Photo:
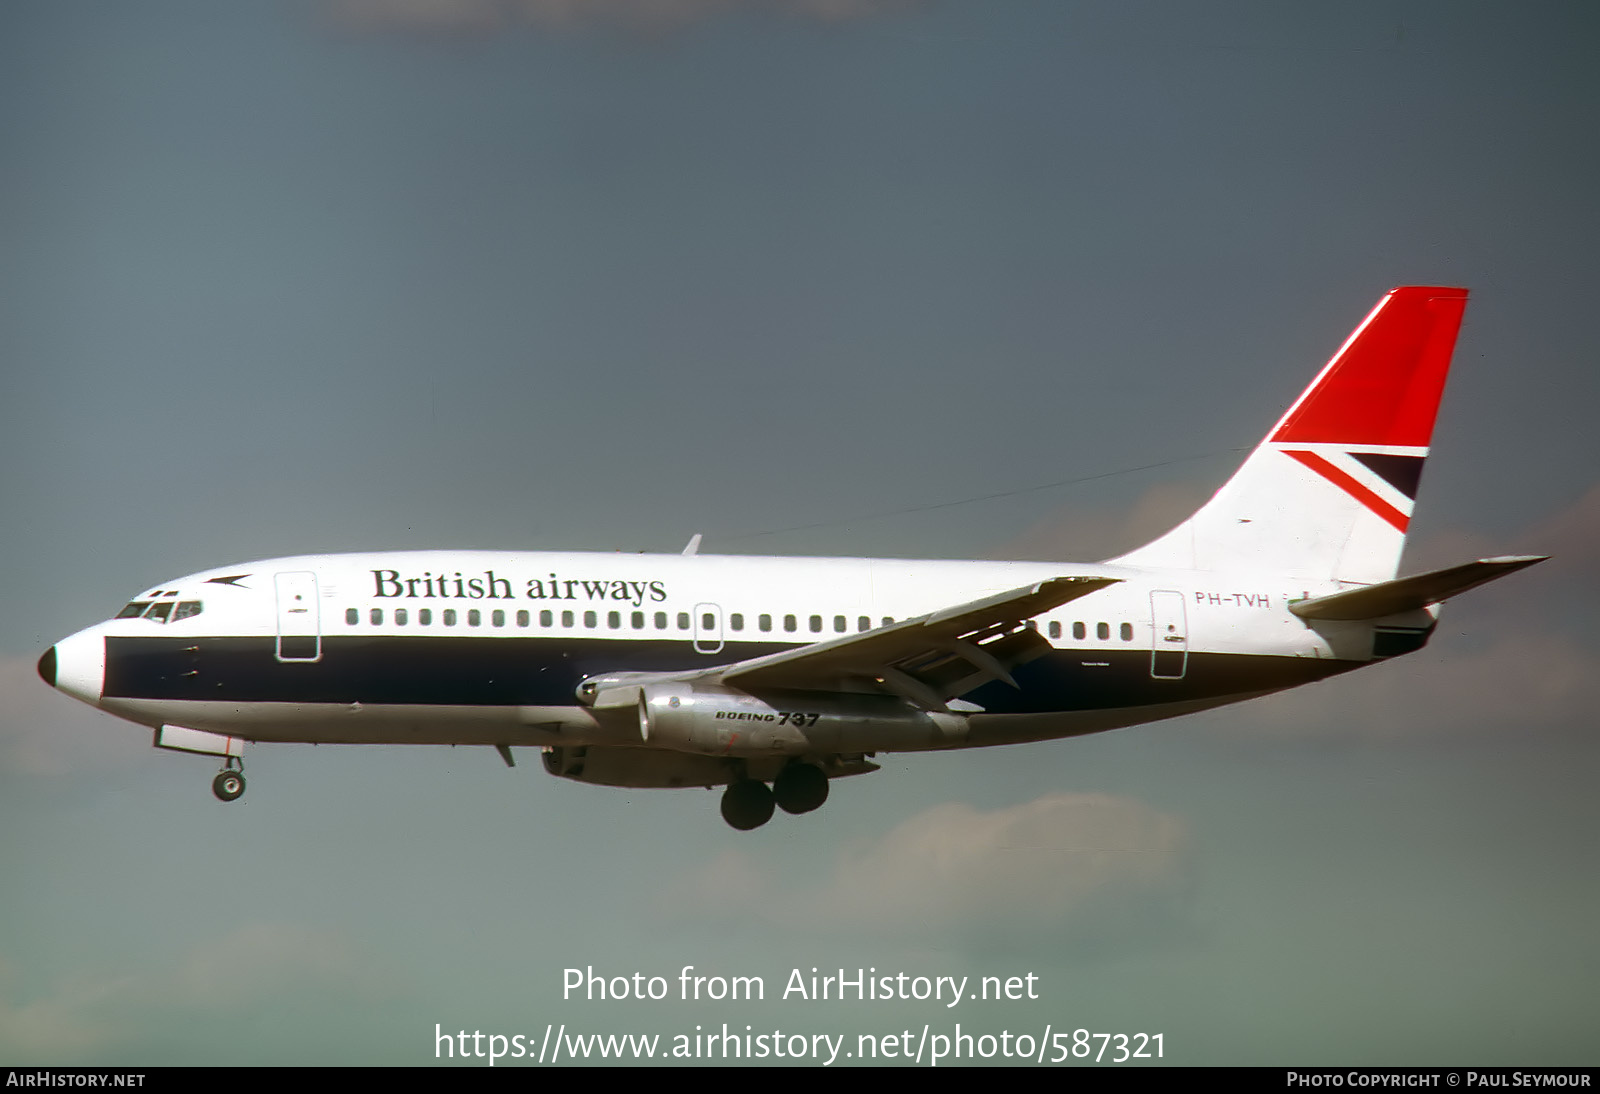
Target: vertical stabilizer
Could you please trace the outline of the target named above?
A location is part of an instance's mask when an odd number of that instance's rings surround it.
[[[1387,293],[1231,479],[1188,521],[1151,543],[1113,561],[1130,565],[1226,571],[1244,570],[1316,579],[1369,583],[1391,579],[1396,573],[1468,292],[1461,288],[1401,287]]]

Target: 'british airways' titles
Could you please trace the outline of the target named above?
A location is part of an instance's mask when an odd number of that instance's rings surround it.
[[[403,576],[399,570],[376,569],[371,571],[374,578],[374,595],[379,598],[517,599],[513,581],[490,570],[469,576],[458,571],[452,574],[435,574],[426,570],[422,576]],[[646,601],[661,602],[668,598],[663,581],[564,579],[551,572],[547,578],[534,578],[526,580],[522,597],[535,600],[599,600],[626,601],[637,607]]]

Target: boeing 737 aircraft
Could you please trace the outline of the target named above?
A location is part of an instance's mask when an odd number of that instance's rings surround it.
[[[212,789],[225,802],[242,794],[244,742],[492,745],[510,765],[515,747],[539,747],[551,775],[611,787],[723,787],[721,814],[737,830],[762,826],[777,806],[794,815],[822,806],[832,779],[876,770],[875,753],[968,748],[1070,737],[1191,713],[1304,684],[1413,651],[1427,643],[1443,599],[1542,560],[1538,557],[1496,557],[1406,578],[1395,577],[1467,293],[1459,288],[1401,287],[1385,296],[1233,476],[1198,512],[1162,538],[1118,558],[1094,564],[701,556],[698,535],[681,555],[443,551],[299,556],[239,564],[159,583],[105,621],[58,642],[38,662],[43,680],[67,694],[153,731],[155,746],[222,758]]]

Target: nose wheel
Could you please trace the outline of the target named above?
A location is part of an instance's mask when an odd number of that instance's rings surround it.
[[[212,789],[215,796],[223,802],[231,802],[243,795],[247,782],[242,772],[242,763],[229,756],[227,765],[213,780]],[[236,762],[239,767],[233,767]]]

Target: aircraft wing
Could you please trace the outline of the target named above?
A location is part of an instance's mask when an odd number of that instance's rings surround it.
[[[738,689],[862,690],[863,684],[896,694],[930,710],[948,710],[947,700],[994,678],[1015,685],[1009,670],[1048,651],[1050,644],[1033,630],[1017,628],[1028,619],[1117,582],[1117,577],[1084,576],[1055,578],[868,631],[736,663],[704,674]]]

